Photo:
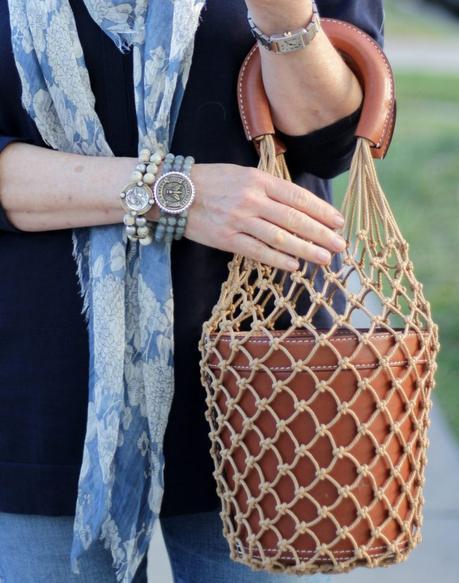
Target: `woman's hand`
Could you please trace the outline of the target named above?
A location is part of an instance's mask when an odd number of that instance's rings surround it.
[[[299,266],[297,258],[302,258],[315,263],[326,264],[331,260],[330,251],[340,252],[345,248],[345,241],[332,230],[342,226],[343,220],[334,208],[305,189],[256,169],[226,164],[194,164],[191,176],[196,186],[196,198],[189,211],[189,218],[185,235],[191,240],[226,251],[243,255],[281,269],[295,271]],[[6,147],[0,156],[0,200],[12,223],[22,231],[38,231],[122,223],[125,212],[120,204],[119,194],[137,161],[133,158],[95,157],[64,153],[26,144],[14,143]],[[25,165],[34,178],[34,189],[24,189],[23,176],[16,171],[20,164]],[[156,204],[147,215],[152,220],[157,220],[159,212]],[[62,180],[54,180],[58,174]]]
[[[345,240],[332,230],[343,226],[343,219],[336,209],[310,192],[288,181],[276,178],[261,170],[228,164],[196,164],[191,172],[196,188],[196,198],[189,211],[189,217],[185,236],[194,241],[213,247],[245,256],[284,270],[294,271],[300,267],[297,258],[302,258],[314,263],[327,264],[331,261],[330,251],[337,252],[344,251]]]

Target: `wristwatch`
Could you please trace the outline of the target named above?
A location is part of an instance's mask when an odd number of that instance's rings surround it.
[[[312,0],[312,6],[313,12],[311,20],[306,27],[293,31],[286,32],[269,36],[264,34],[256,25],[250,13],[248,15],[248,21],[253,35],[262,47],[269,51],[279,54],[284,54],[300,50],[308,46],[321,29],[318,9],[315,0]]]
[[[195,159],[190,156],[184,157],[167,154],[164,161],[163,172],[154,185],[154,198],[160,210],[160,217],[154,235],[156,242],[164,240],[169,243],[173,239],[179,240],[185,232],[189,208],[195,197],[195,188],[190,176],[190,172]]]

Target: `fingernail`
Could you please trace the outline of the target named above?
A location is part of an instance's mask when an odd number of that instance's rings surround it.
[[[343,251],[346,247],[346,242],[344,238],[338,235],[334,235],[332,239],[332,246],[334,250],[339,251]]]
[[[331,254],[327,251],[323,249],[318,249],[316,252],[316,256],[319,262],[322,263],[330,263],[331,259]]]
[[[287,263],[287,269],[291,271],[297,271],[299,268],[299,262],[295,260],[288,260]]]
[[[338,228],[342,227],[345,223],[345,219],[344,218],[341,214],[338,213],[334,215],[333,220],[333,225]]]

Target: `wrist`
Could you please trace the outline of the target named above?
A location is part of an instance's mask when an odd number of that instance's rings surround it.
[[[312,0],[296,0],[288,2],[288,8],[285,2],[270,0],[263,0],[251,1],[247,0],[246,3],[249,11],[256,24],[266,35],[270,35],[290,31],[296,30],[305,26],[310,20],[313,13],[312,4]]]

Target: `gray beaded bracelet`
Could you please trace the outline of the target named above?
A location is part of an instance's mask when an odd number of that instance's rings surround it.
[[[155,182],[154,194],[155,200],[160,209],[160,217],[154,232],[154,239],[158,242],[162,241],[170,242],[174,239],[178,240],[182,238],[186,228],[189,208],[195,198],[195,189],[190,177],[191,168],[194,163],[194,158],[190,156],[186,157],[167,154],[165,158],[161,177]]]
[[[132,241],[138,241],[143,245],[151,244],[153,240],[153,223],[147,220],[144,215],[151,209],[155,202],[152,187],[161,162],[165,156],[160,152],[153,153],[148,149],[144,149],[140,151],[138,163],[135,170],[131,176],[131,182],[127,184],[120,195],[122,205],[127,212],[124,216],[123,221],[126,228],[127,237]]]

